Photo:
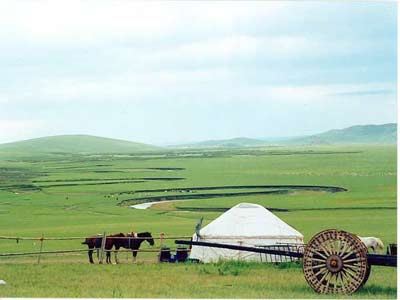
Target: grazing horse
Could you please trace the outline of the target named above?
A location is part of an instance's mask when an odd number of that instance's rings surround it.
[[[384,244],[383,243],[379,238],[373,237],[359,237],[360,239],[366,247],[368,249],[372,249],[372,252],[376,254],[376,253],[383,252],[384,248]]]
[[[115,246],[115,259],[118,264],[118,252],[121,247],[128,249],[134,250],[132,253],[134,262],[136,260],[137,252],[141,245],[145,239],[152,247],[154,244],[154,240],[149,232],[143,232],[132,235],[128,234],[126,235],[122,233],[106,236],[105,246],[106,254],[106,263],[111,263],[111,249]],[[102,240],[102,236],[92,237],[86,238],[82,244],[87,244],[89,249],[88,254],[90,263],[94,263],[92,255],[93,255],[93,248],[101,248]]]

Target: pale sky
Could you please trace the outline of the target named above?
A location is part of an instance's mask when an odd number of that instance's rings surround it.
[[[268,137],[305,135],[360,124],[378,124],[396,122],[397,42],[397,2],[298,1],[208,2],[69,1],[0,1],[0,143],[43,136],[66,134],[88,134],[158,144],[239,137]]]

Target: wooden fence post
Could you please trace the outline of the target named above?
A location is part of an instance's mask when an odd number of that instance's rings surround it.
[[[160,234],[160,248],[162,248],[163,244],[163,242],[165,235],[162,231]]]
[[[130,254],[129,250],[131,250],[131,234],[129,233],[127,234],[128,244],[128,249],[126,253],[126,262],[130,261],[129,260],[129,252]]]
[[[240,262],[241,258],[241,252],[239,249],[238,254],[238,259]],[[242,246],[243,245],[243,241],[239,241],[239,245]]]
[[[37,263],[40,264],[42,249],[43,251],[43,246],[44,236],[42,232],[42,235],[40,239],[40,251],[38,255],[38,258]]]
[[[104,257],[104,253],[106,241],[106,232],[104,232],[102,237],[102,241],[101,245],[100,254],[99,263],[102,264],[103,262]]]
[[[130,261],[129,260],[129,253],[127,250],[126,255],[126,262]],[[130,237],[128,237],[128,250],[130,250]]]

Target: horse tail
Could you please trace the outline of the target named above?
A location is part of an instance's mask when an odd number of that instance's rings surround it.
[[[88,244],[88,243],[85,239],[85,241],[80,244],[86,245],[84,244]]]

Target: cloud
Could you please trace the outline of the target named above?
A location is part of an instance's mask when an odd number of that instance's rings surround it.
[[[50,1],[4,1],[1,8],[1,22],[8,30],[12,30],[16,39],[21,39],[33,44],[60,45],[77,44],[84,43],[85,45],[105,41],[101,38],[108,37],[113,39],[124,38],[129,32],[135,37],[150,35],[158,35],[167,30],[174,23],[174,19],[161,11],[160,6],[153,3],[146,5],[142,2],[119,2],[83,1],[61,1],[57,3]],[[11,33],[3,27],[2,34]]]
[[[255,3],[251,5],[238,2],[206,2],[202,3],[174,1],[167,2],[159,1],[150,2],[140,1],[79,1],[75,0],[67,1],[42,1],[1,1],[0,6],[0,35],[6,35],[13,40],[26,41],[33,44],[41,44],[49,46],[90,45],[113,41],[118,43],[127,39],[141,43],[151,44],[166,35],[169,44],[174,41],[174,33],[195,33],[186,35],[185,39],[195,38],[202,32],[207,35],[224,32],[230,32],[237,21],[248,23],[252,17],[272,17],[285,7],[284,5]]]
[[[0,4],[0,37],[7,42],[3,46],[13,42],[20,44],[29,44],[29,48],[44,46],[49,49],[60,48],[84,48],[96,46],[127,45],[150,48],[185,44],[212,38],[227,38],[233,35],[267,36],[297,36],[301,35],[318,38],[335,35],[337,39],[353,40],[366,38],[372,35],[385,37],[390,33],[396,34],[395,30],[388,31],[388,27],[395,19],[395,3],[353,3],[349,4],[337,3],[314,3],[304,2],[300,3],[281,1],[254,1],[250,2],[228,1],[217,2],[213,1],[192,2],[174,1],[99,1],[93,0],[83,1],[75,0],[54,2],[49,0],[25,1],[2,0]],[[364,24],[366,19],[371,19],[368,30],[364,30]],[[336,17],[334,22],[326,22],[326,17]],[[383,15],[375,12],[380,11],[385,14],[385,19],[380,18]],[[347,27],[351,21],[352,31]],[[356,14],[357,20],[352,22]],[[323,30],[318,29],[322,26]]]
[[[254,82],[243,82],[243,78],[222,68],[214,69],[149,72],[139,73],[133,72],[100,78],[86,80],[78,78],[52,79],[38,79],[21,90],[11,89],[0,97],[5,105],[17,107],[24,104],[31,108],[43,109],[43,107],[56,109],[66,105],[102,105],[111,102],[117,104],[137,104],[145,102],[170,102],[193,103],[204,102],[212,104],[227,103],[234,105],[241,102],[258,103],[306,104],[311,103],[341,102],[343,98],[348,100],[356,96],[363,97],[381,96],[381,101],[394,98],[395,85],[389,82],[384,83],[352,84],[273,84]]]

